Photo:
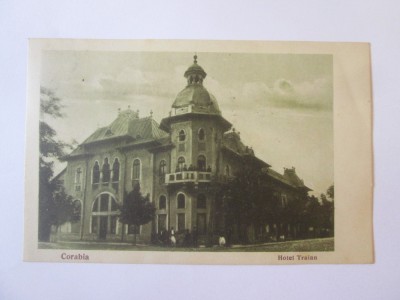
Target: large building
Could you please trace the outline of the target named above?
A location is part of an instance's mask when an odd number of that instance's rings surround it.
[[[105,239],[109,240],[133,237],[133,229],[121,224],[118,219],[119,212],[118,207],[122,204],[124,193],[132,190],[135,185],[140,184],[142,194],[149,195],[156,208],[156,216],[153,221],[136,230],[140,240],[149,241],[152,235],[173,227],[177,232],[196,229],[200,237],[206,235],[207,231],[225,231],[223,215],[218,204],[218,189],[243,168],[243,163],[251,162],[264,170],[266,181],[273,189],[274,196],[279,198],[283,207],[290,201],[296,201],[300,195],[307,194],[308,189],[296,174],[294,168],[285,170],[284,175],[272,170],[268,164],[255,156],[253,150],[242,143],[239,133],[234,130],[231,123],[223,117],[216,99],[202,84],[207,74],[198,63],[195,55],[194,62],[184,73],[188,85],[177,95],[172,105],[170,114],[158,123],[151,116],[140,118],[138,112],[130,108],[119,111],[115,119],[109,126],[98,129],[66,157],[67,168],[57,177],[63,181],[67,194],[74,196],[79,221],[63,226],[61,230],[64,236],[88,240]],[[272,228],[283,224],[267,224],[261,229],[268,233]],[[294,229],[285,224],[285,232],[291,233]]]

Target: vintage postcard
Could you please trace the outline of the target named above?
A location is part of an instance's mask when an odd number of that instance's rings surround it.
[[[369,43],[273,42],[252,41],[60,40],[32,39],[29,43],[27,113],[25,228],[24,259],[28,261],[90,263],[249,264],[300,264],[373,263],[372,195],[373,189],[371,67]]]

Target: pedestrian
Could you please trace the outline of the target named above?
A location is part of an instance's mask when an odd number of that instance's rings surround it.
[[[176,246],[176,241],[175,232],[173,227],[171,227],[170,234],[170,238],[171,246],[174,247]]]
[[[220,235],[219,238],[219,246],[221,247],[225,247],[226,243],[225,237],[222,235]]]

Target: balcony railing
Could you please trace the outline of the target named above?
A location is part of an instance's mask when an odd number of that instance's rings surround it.
[[[197,171],[183,171],[179,172],[171,173],[165,175],[165,184],[184,183],[194,183],[194,184],[211,182],[211,172]]]

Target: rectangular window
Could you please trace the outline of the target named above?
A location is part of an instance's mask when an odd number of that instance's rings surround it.
[[[81,191],[82,172],[82,169],[81,168],[77,168],[75,178],[75,191]]]
[[[181,143],[179,144],[178,145],[178,151],[180,152],[184,152],[185,150],[185,143]]]
[[[141,173],[140,175],[141,164],[139,159],[135,159],[133,163],[132,176],[132,178],[135,182],[135,180],[139,181],[140,179]]]
[[[185,229],[185,215],[184,213],[180,213],[179,215],[178,213],[178,226],[177,230],[180,231],[186,230]]]

